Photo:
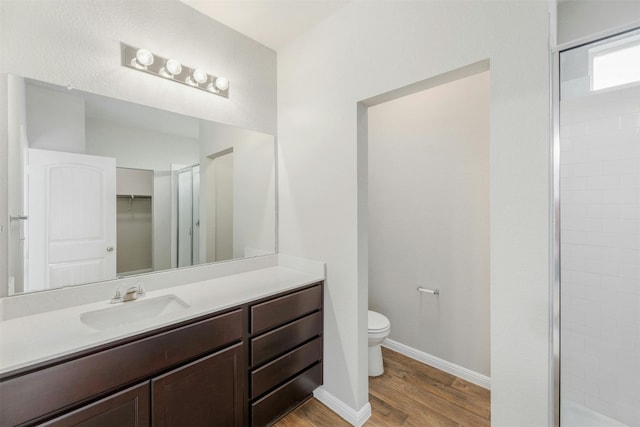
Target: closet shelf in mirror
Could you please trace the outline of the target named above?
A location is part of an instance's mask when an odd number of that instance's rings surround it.
[[[117,198],[134,199],[150,199],[153,197],[150,195],[125,195],[120,194],[116,195]]]

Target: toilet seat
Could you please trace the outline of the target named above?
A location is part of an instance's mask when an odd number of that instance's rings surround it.
[[[368,333],[377,333],[385,331],[390,328],[390,322],[387,317],[381,314],[374,311],[368,310]]]

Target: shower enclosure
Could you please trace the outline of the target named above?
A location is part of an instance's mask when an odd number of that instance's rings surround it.
[[[178,221],[177,234],[177,266],[181,267],[195,265],[201,263],[199,254],[200,242],[200,169],[199,165],[195,165],[184,168],[177,172],[177,217]]]
[[[555,189],[558,248],[556,287],[556,350],[556,368],[559,362],[559,374],[556,378],[560,402],[559,422],[562,427],[617,426],[640,427],[640,30],[636,30],[561,51],[555,58],[561,72],[555,84],[560,93],[555,110],[558,134],[555,139]]]

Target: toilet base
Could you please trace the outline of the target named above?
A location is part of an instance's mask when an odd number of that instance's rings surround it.
[[[381,350],[381,346],[379,343],[378,345],[370,346],[368,350],[368,376],[374,377],[384,374],[384,369],[382,355]]]

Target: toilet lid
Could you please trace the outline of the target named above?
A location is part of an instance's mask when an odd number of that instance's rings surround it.
[[[390,324],[389,320],[383,315],[374,311],[368,310],[368,331],[376,331],[383,330],[389,328]]]

